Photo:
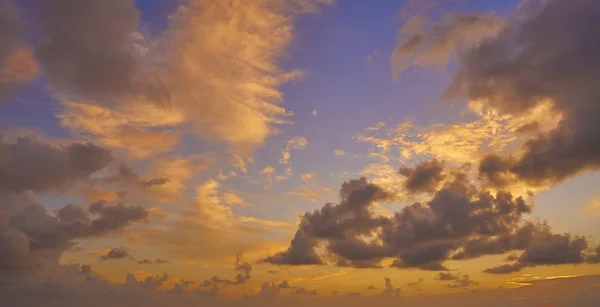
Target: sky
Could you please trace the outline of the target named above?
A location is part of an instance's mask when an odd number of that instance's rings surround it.
[[[598,43],[600,2],[590,0],[105,0],[0,0],[0,293],[13,306],[151,306],[212,304],[216,306],[302,304],[328,305],[401,304],[408,306],[598,306],[600,279],[600,135],[596,120],[600,114]]]

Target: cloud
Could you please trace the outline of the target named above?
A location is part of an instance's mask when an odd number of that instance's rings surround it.
[[[286,147],[282,153],[282,154],[281,158],[277,161],[281,164],[288,164],[290,160],[291,156],[291,150],[301,150],[305,149],[308,145],[308,141],[305,137],[301,137],[297,136],[290,139],[287,144]]]
[[[114,248],[110,250],[105,254],[100,257],[101,260],[121,259],[130,258],[128,259],[133,259],[133,257],[129,254],[128,250],[122,247],[118,247],[120,248]]]
[[[145,258],[142,260],[138,261],[138,264],[153,264],[153,261],[146,258]]]
[[[38,68],[34,58],[29,49],[23,45],[23,32],[24,26],[21,13],[18,6],[11,0],[0,0],[0,103],[12,97],[24,84],[33,79],[38,75]]]
[[[405,188],[409,193],[424,192],[432,192],[436,190],[438,186],[445,177],[442,173],[444,169],[442,162],[435,160],[427,161],[417,164],[413,169],[405,166],[399,169],[400,174],[406,177]]]
[[[158,257],[155,261],[156,264],[165,264],[170,263],[170,261],[165,259],[159,258]]]
[[[283,95],[280,88],[283,84],[301,77],[303,72],[295,70],[285,71],[277,62],[294,39],[294,18],[301,14],[313,12],[328,1],[310,0],[265,0],[248,2],[191,0],[179,5],[169,17],[166,31],[151,37],[145,37],[138,30],[139,13],[133,1],[112,1],[100,4],[87,0],[81,3],[53,1],[49,2],[42,19],[47,40],[36,52],[51,80],[56,86],[64,107],[59,116],[65,126],[99,141],[103,144],[128,152],[132,157],[143,159],[167,152],[178,146],[182,133],[190,134],[246,157],[269,136],[278,133],[277,126],[289,122],[286,118],[292,114],[282,107]],[[115,14],[109,24],[104,14]],[[143,117],[140,112],[155,115],[151,117]],[[158,114],[166,119],[152,120]],[[183,133],[173,131],[175,127],[182,128]],[[146,49],[142,54],[135,49]],[[264,16],[271,16],[265,22]]]
[[[13,138],[9,133],[1,133],[0,138],[0,191],[7,192],[19,192],[29,190],[41,192],[64,189],[79,181],[83,181],[89,178],[91,174],[104,168],[112,161],[112,155],[108,150],[93,144],[72,142],[60,143],[52,143],[35,134],[18,135]]]
[[[29,194],[20,193],[18,194],[3,194],[0,203],[0,242],[2,258],[0,262],[0,271],[31,270],[37,270],[58,262],[61,253],[75,245],[77,241],[95,237],[99,237],[118,232],[129,225],[142,221],[147,218],[148,212],[141,207],[126,205],[122,203],[112,204],[105,202],[92,203],[86,210],[82,207],[70,204],[57,210],[56,214],[52,215]]]
[[[129,157],[137,159],[146,159],[174,149],[179,143],[180,133],[174,130],[184,124],[184,118],[181,111],[173,108],[161,107],[154,104],[142,105],[129,104],[112,107],[88,104],[71,100],[63,100],[62,107],[56,115],[62,125],[79,134],[87,136],[106,146],[126,153]]]
[[[393,297],[376,296],[360,298],[360,292],[351,292],[343,297],[315,296],[308,297],[279,295],[281,290],[275,282],[263,284],[258,293],[249,295],[241,300],[226,298],[221,299],[216,297],[219,293],[211,288],[203,293],[199,287],[188,291],[175,291],[176,287],[168,288],[167,284],[174,281],[186,290],[194,286],[189,280],[174,277],[168,274],[136,278],[131,272],[127,275],[125,284],[112,284],[93,273],[89,274],[83,273],[81,265],[58,266],[38,274],[25,276],[16,279],[12,276],[3,276],[3,282],[8,281],[8,277],[12,278],[12,282],[4,283],[0,291],[4,301],[15,307],[42,305],[52,307],[67,307],[84,305],[93,307],[108,306],[141,306],[154,307],[171,305],[186,306],[204,305],[231,306],[301,306],[309,303],[315,306],[358,306],[366,304],[375,304],[383,306],[394,306],[400,304],[407,306],[417,306],[440,305],[474,307],[483,305],[524,307],[563,303],[568,306],[592,307],[597,305],[600,298],[597,292],[598,276],[589,276],[532,281],[530,286],[510,289],[483,290],[476,293],[470,291],[456,294],[426,295],[415,297]]]
[[[569,234],[552,234],[550,230],[547,226],[536,231],[531,238],[535,243],[526,248],[522,254],[516,258],[515,262],[511,264],[501,265],[485,270],[486,273],[499,274],[505,274],[519,271],[527,267],[543,266],[565,264],[579,264],[588,261],[593,263],[594,255],[588,256],[588,241],[583,237],[577,236],[573,236]]]
[[[460,65],[446,93],[448,97],[467,97],[471,100],[478,101],[505,114],[514,115],[522,114],[544,103],[551,102],[553,111],[562,115],[562,120],[554,130],[537,135],[525,143],[519,155],[497,159],[494,168],[486,167],[487,176],[513,175],[518,179],[532,185],[553,184],[585,171],[598,169],[600,165],[600,150],[595,122],[600,110],[597,106],[598,90],[589,81],[597,75],[596,55],[599,47],[590,37],[600,32],[600,28],[593,17],[600,9],[600,4],[594,1],[577,0],[573,1],[556,0],[544,2],[533,2],[519,7],[505,23],[498,35],[488,38],[479,45],[471,48],[460,56]]]
[[[306,295],[310,296],[315,295],[317,294],[317,290],[312,290],[304,288],[298,288],[294,290],[294,293],[300,295]]]
[[[144,287],[142,288],[156,289],[163,285],[169,278],[169,276],[167,273],[163,273],[163,275],[149,276],[141,280],[137,280],[135,276],[131,273],[128,273],[125,280],[125,285],[127,286]]]
[[[222,279],[217,276],[213,276],[210,280],[205,280],[201,287],[206,288],[214,287],[219,284],[228,285],[237,285],[246,284],[251,278],[250,274],[252,270],[252,266],[246,262],[242,262],[243,252],[239,252],[236,256],[235,264],[234,269],[238,272],[234,280],[228,279]]]
[[[466,47],[478,43],[484,38],[498,33],[502,24],[502,20],[496,16],[473,13],[463,15],[445,14],[439,23],[423,15],[415,15],[407,18],[399,31],[400,37],[391,57],[392,68],[395,76],[413,65],[420,67],[443,69],[447,66],[449,59]]]
[[[311,181],[315,178],[316,174],[314,173],[303,173],[300,175],[302,180],[306,182]]]
[[[334,151],[335,156],[338,157],[346,157],[349,159],[357,159],[361,157],[359,155],[347,153],[347,152],[341,149],[338,149]]]
[[[274,168],[270,166],[267,166],[261,170],[260,173],[260,174],[265,175],[271,175],[275,170]]]
[[[319,210],[305,213],[301,220],[299,228],[287,249],[263,260],[275,264],[305,265],[310,264],[323,264],[323,260],[317,255],[314,249],[320,238],[330,238],[349,239],[361,233],[368,234],[369,229],[377,224],[377,220],[373,220],[368,207],[374,202],[387,199],[389,195],[375,185],[369,184],[365,177],[357,180],[351,180],[343,183],[339,193],[341,201],[338,205],[329,203]],[[338,245],[330,245],[329,248],[343,250],[349,253],[357,253],[360,255],[346,255],[352,260],[364,260],[359,257],[364,257],[360,242],[352,241],[340,241]],[[354,247],[346,244],[356,244]]]
[[[194,282],[190,280],[188,280],[181,278],[180,281],[174,283],[173,288],[168,291],[168,293],[173,294],[181,294],[185,293],[185,289],[192,285]]]
[[[134,53],[133,35],[137,30],[140,14],[133,0],[111,0],[98,2],[93,0],[73,1],[50,0],[40,5],[40,18],[43,28],[43,39],[36,51],[37,58],[49,80],[58,88],[71,94],[81,95],[106,103],[110,100],[133,92],[136,87],[135,79],[139,64]]]
[[[401,292],[401,289],[399,288],[394,288],[392,284],[391,279],[387,277],[384,278],[385,283],[385,287],[382,294],[384,296],[399,296]]]
[[[442,281],[451,281],[451,283],[447,284],[447,288],[462,288],[464,289],[474,285],[478,285],[479,283],[472,280],[469,275],[457,273],[456,274],[441,272],[435,278],[435,280]]]
[[[418,291],[422,291],[421,286],[423,284],[424,280],[425,279],[421,278],[419,280],[412,282],[406,283],[406,287],[407,286],[414,289]]]
[[[440,272],[435,278],[435,280],[444,281],[451,281],[459,279],[460,276],[457,274],[448,273],[444,272]]]
[[[517,250],[525,251],[520,258],[522,263],[529,266],[542,265],[555,265],[569,263],[581,263],[586,255],[587,243],[583,237],[554,234],[547,224],[526,222],[525,218],[532,210],[522,197],[514,197],[510,192],[500,191],[495,194],[472,185],[464,175],[459,174],[434,193],[430,201],[416,202],[389,216],[375,214],[372,208],[375,202],[393,200],[388,192],[363,178],[342,183],[339,204],[327,203],[322,208],[303,215],[297,231],[288,248],[265,259],[267,263],[291,265],[311,265],[328,263],[325,259],[340,266],[351,266],[357,268],[369,268],[380,267],[383,260],[393,258],[392,266],[399,268],[418,268],[425,270],[446,271],[444,264],[447,260],[464,260],[489,255],[497,255]],[[323,258],[316,250],[322,246],[327,252],[327,258]]]

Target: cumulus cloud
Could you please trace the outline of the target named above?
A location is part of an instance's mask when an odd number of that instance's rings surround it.
[[[127,249],[123,247],[118,247],[120,248],[114,248],[110,250],[105,254],[100,257],[100,261],[101,260],[125,259],[127,258],[129,259],[133,259],[133,257],[132,257]]]
[[[317,251],[317,247],[323,246],[338,266],[350,266],[358,268],[379,268],[384,259],[393,259],[392,266],[399,268],[416,268],[439,271],[448,270],[443,264],[448,260],[464,260],[489,255],[496,255],[517,250],[524,251],[520,262],[532,266],[538,264],[552,265],[582,262],[586,254],[587,243],[584,238],[554,234],[546,224],[528,222],[525,218],[532,208],[522,197],[514,197],[510,192],[500,191],[494,194],[472,185],[464,175],[458,175],[435,192],[431,200],[412,204],[395,213],[391,217],[375,214],[372,207],[375,202],[390,200],[390,193],[363,178],[342,183],[339,204],[326,203],[321,209],[305,213],[300,222],[299,227],[287,250],[275,254],[263,260],[275,264],[298,265],[325,264],[325,260]]]
[[[594,122],[599,113],[597,88],[591,81],[599,73],[596,56],[599,46],[590,38],[600,31],[594,17],[600,10],[600,4],[595,1],[577,0],[573,1],[556,0],[552,1],[533,1],[518,8],[503,26],[498,34],[467,50],[460,57],[459,68],[446,94],[450,97],[467,97],[510,115],[521,114],[549,101],[554,111],[562,116],[562,120],[554,130],[537,135],[523,145],[521,154],[511,157],[494,157],[482,161],[482,173],[497,183],[502,183],[500,179],[512,176],[533,185],[553,184],[587,170],[595,170],[599,168],[600,147],[596,146],[599,136]]]
[[[406,177],[406,180],[404,185],[406,190],[410,193],[423,192],[432,192],[436,190],[438,186],[445,177],[442,173],[444,169],[442,162],[434,159],[434,160],[422,162],[411,168],[405,166],[399,169],[400,174]]]
[[[593,250],[590,254],[588,243],[585,237],[575,236],[568,234],[554,234],[546,224],[537,228],[529,240],[535,242],[527,247],[521,255],[517,257],[513,263],[493,267],[485,270],[486,273],[499,274],[506,274],[519,271],[527,267],[543,266],[565,264],[579,264],[587,262],[594,263],[594,257]]]
[[[323,260],[317,255],[314,249],[318,242],[319,238],[329,238],[350,239],[361,233],[367,234],[376,222],[372,217],[368,207],[374,202],[387,199],[389,195],[377,186],[368,183],[365,177],[343,183],[339,193],[341,200],[339,204],[335,205],[331,203],[326,204],[322,209],[304,214],[299,227],[287,250],[268,257],[264,261],[276,264],[292,264],[296,265],[307,264],[322,264]],[[343,250],[349,253],[355,253],[362,254],[361,242],[340,240],[338,245],[330,245],[329,249]],[[353,256],[349,255],[349,260],[362,260],[360,255]]]
[[[102,236],[117,232],[131,224],[142,221],[147,218],[148,212],[141,207],[128,205],[122,203],[112,204],[101,202],[91,204],[87,209],[71,204],[59,209],[53,216],[29,194],[19,193],[21,194],[4,194],[0,202],[0,238],[2,259],[0,263],[0,270],[4,271],[25,270],[36,270],[48,265],[57,263],[62,252],[76,244],[76,240]]]
[[[19,192],[29,190],[40,192],[63,189],[72,185],[76,182],[88,179],[91,174],[107,166],[112,160],[112,154],[106,149],[90,143],[69,142],[65,143],[52,143],[39,136],[32,134],[20,135],[13,137],[8,133],[0,133],[0,191],[7,192]]]

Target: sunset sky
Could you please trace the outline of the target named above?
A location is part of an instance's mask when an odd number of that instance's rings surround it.
[[[10,306],[165,306],[302,305],[309,301],[322,305],[401,304],[408,306],[598,306],[600,302],[600,89],[600,0],[26,0],[0,0],[0,303],[5,296]]]

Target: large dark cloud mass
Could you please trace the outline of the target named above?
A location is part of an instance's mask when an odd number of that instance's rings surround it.
[[[55,216],[51,214],[30,195],[24,193],[0,195],[0,272],[20,270],[35,270],[50,264],[56,264],[62,252],[73,246],[78,240],[106,235],[120,230],[129,225],[143,220],[148,217],[148,212],[141,207],[126,205],[121,203],[111,204],[104,202],[91,204],[87,209],[74,205],[68,205],[58,210]]]
[[[519,267],[584,262],[588,247],[585,238],[551,233],[550,227],[544,223],[533,223],[525,220],[525,216],[532,210],[522,197],[514,197],[508,192],[500,191],[494,195],[470,185],[464,176],[459,175],[435,193],[429,202],[418,202],[404,208],[390,217],[378,216],[371,211],[373,203],[387,200],[389,196],[382,188],[370,183],[364,178],[345,182],[340,191],[341,202],[337,204],[327,203],[319,210],[307,213],[303,216],[298,229],[288,249],[266,258],[265,261],[275,264],[300,265],[325,263],[324,257],[316,252],[316,246],[324,245],[328,254],[336,259],[338,265],[360,268],[379,267],[382,260],[390,258],[394,259],[392,266],[400,268],[419,268],[425,270],[446,270],[444,264],[445,260],[463,260],[521,250],[525,252],[516,260]]]
[[[483,160],[480,169],[484,177],[488,177],[493,184],[500,185],[506,181],[500,179],[512,176],[534,185],[555,183],[587,170],[596,170],[600,168],[600,131],[597,120],[600,115],[600,90],[597,84],[600,76],[600,45],[597,39],[600,35],[600,25],[597,21],[600,11],[600,2],[585,0],[552,0],[548,1],[531,1],[521,7],[506,23],[498,35],[487,39],[461,56],[459,68],[448,91],[449,95],[467,96],[470,100],[477,100],[508,114],[520,114],[533,108],[543,101],[551,101],[556,112],[562,114],[563,119],[556,128],[548,133],[536,136],[525,144],[523,155],[511,158],[489,157]]]
[[[343,183],[339,193],[341,200],[340,204],[327,203],[322,209],[306,213],[303,217],[299,227],[288,249],[265,259],[265,261],[276,264],[291,264],[295,265],[314,264],[322,264],[323,260],[315,253],[314,249],[320,239],[331,240],[330,250],[336,253],[347,255],[346,259],[350,261],[359,261],[382,257],[383,253],[375,248],[362,249],[370,246],[356,239],[357,235],[368,234],[375,228],[380,226],[387,220],[374,218],[369,208],[374,202],[388,199],[390,195],[377,186],[367,182],[364,177],[357,180],[353,180]]]
[[[20,192],[30,190],[41,192],[46,191],[62,189],[79,181],[87,179],[93,173],[107,166],[113,160],[110,151],[90,143],[52,144],[38,137],[31,135],[19,136],[13,141],[0,132],[0,192]]]
[[[133,0],[47,0],[40,3],[42,10],[41,18],[44,32],[43,43],[37,48],[37,57],[49,79],[58,87],[76,94],[80,94],[96,98],[112,98],[130,92],[133,87],[133,79],[135,75],[137,63],[133,53],[132,37],[137,28],[140,14]]]

